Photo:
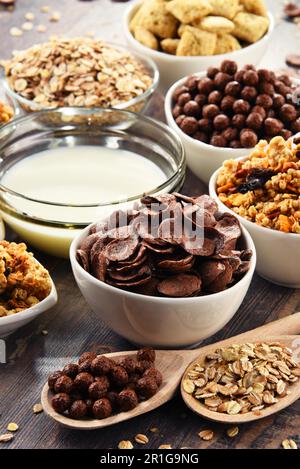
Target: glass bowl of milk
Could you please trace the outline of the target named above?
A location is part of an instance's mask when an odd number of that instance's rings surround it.
[[[132,208],[144,193],[155,195],[179,190],[183,184],[185,175],[185,157],[182,143],[175,133],[164,124],[132,112],[110,109],[58,108],[60,109],[42,111],[17,119],[5,127],[14,126],[11,133],[0,146],[0,208],[2,218],[17,234],[31,246],[54,256],[68,257],[69,246],[78,232],[90,223],[103,219],[115,210]]]

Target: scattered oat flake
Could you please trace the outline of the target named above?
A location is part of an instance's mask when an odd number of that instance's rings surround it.
[[[49,13],[50,11],[50,6],[45,5],[41,7],[40,11],[43,13]]]
[[[95,31],[87,31],[86,34],[87,37],[89,37],[93,38],[95,35],[96,34]]]
[[[239,431],[239,429],[236,425],[235,427],[228,428],[226,432],[229,437],[232,438],[238,435]]]
[[[49,335],[48,334],[48,330],[42,330],[42,332],[41,332],[43,336]]]
[[[160,430],[156,427],[152,427],[151,429],[150,427],[150,432],[153,433],[158,433],[159,431]]]
[[[16,37],[18,37],[22,35],[23,34],[22,30],[16,27],[12,27],[10,30],[10,35]]]
[[[37,31],[42,33],[47,31],[45,30],[47,29],[45,25],[43,24],[39,24],[36,28]]]
[[[160,445],[158,449],[172,449],[172,446],[168,444],[164,444]]]
[[[37,414],[43,412],[43,408],[41,403],[38,403],[34,405],[33,408],[33,413]]]
[[[19,428],[18,424],[17,424],[13,422],[12,422],[8,424],[7,429],[8,431],[12,432],[16,432]]]
[[[26,23],[25,21],[22,25],[22,29],[25,31],[29,31],[33,29],[33,23],[28,21]]]
[[[11,441],[14,437],[15,436],[11,433],[6,433],[8,434],[4,434],[0,435],[0,442],[7,442]]]
[[[142,434],[137,434],[135,437],[135,441],[140,444],[147,444],[149,441],[148,437],[146,435]]]
[[[60,21],[61,17],[61,13],[57,11],[54,11],[50,17],[50,21],[52,22],[56,22]]]
[[[200,432],[199,431],[198,436],[203,440],[208,441],[212,440],[214,436],[214,432],[211,430],[204,430]]]
[[[282,441],[282,447],[285,449],[296,449],[298,448],[296,442],[294,440],[290,439],[285,439],[287,440]]]
[[[35,19],[35,15],[31,12],[27,12],[24,17],[25,17],[25,19],[29,21],[33,21]]]
[[[133,449],[133,445],[131,441],[127,440],[124,440],[120,441],[118,445],[118,449]]]

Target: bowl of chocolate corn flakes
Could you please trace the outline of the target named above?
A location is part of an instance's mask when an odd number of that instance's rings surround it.
[[[207,195],[192,197],[174,193],[155,196],[144,196],[137,207],[130,211],[116,211],[108,218],[86,228],[73,242],[70,251],[71,264],[76,281],[83,295],[97,317],[120,335],[133,342],[155,347],[179,347],[195,344],[219,331],[233,316],[244,299],[252,278],[256,262],[255,248],[250,235],[240,224],[236,216],[226,212],[220,212],[216,202]]]
[[[267,10],[264,0],[143,0],[130,5],[124,17],[123,26],[128,44],[134,50],[151,58],[158,66],[161,78],[160,87],[164,90],[168,88],[173,81],[177,80],[183,76],[203,70],[218,63],[227,58],[237,61],[240,66],[250,63],[258,64],[263,56],[269,44],[274,25],[274,20],[272,16]]]
[[[300,288],[300,271],[299,267],[300,259],[300,140],[298,135],[285,141],[282,137],[276,136],[269,143],[262,139],[247,157],[234,160],[226,160],[221,168],[214,173],[210,181],[209,191],[211,196],[217,200],[220,210],[226,210],[237,216],[243,226],[248,230],[252,237],[256,247],[258,255],[257,270],[260,275],[270,281],[283,286],[294,288]]]

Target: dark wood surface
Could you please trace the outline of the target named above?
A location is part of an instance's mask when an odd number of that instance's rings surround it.
[[[169,403],[150,413],[114,427],[92,432],[81,432],[65,429],[54,423],[44,414],[34,415],[31,407],[40,400],[40,392],[49,372],[59,368],[72,358],[89,349],[96,348],[100,351],[129,350],[133,346],[112,332],[97,319],[85,302],[76,285],[71,272],[69,262],[37,253],[37,257],[49,270],[57,286],[59,301],[56,307],[7,339],[7,365],[0,364],[0,434],[5,433],[8,422],[17,422],[20,428],[11,443],[1,444],[1,448],[115,448],[121,439],[133,440],[136,433],[146,433],[150,442],[145,448],[157,448],[162,444],[171,444],[173,448],[279,448],[283,439],[292,438],[300,444],[300,400],[279,414],[255,423],[242,426],[238,436],[231,439],[226,436],[226,426],[207,422],[190,412],[178,396]],[[0,58],[8,57],[13,49],[18,49],[46,39],[51,34],[83,34],[92,30],[99,36],[112,41],[123,41],[120,23],[125,4],[101,0],[86,2],[74,0],[54,0],[42,2],[38,0],[18,0],[15,12],[0,12]],[[291,290],[273,285],[255,275],[246,299],[236,315],[226,327],[210,341],[231,336],[300,310],[300,290]],[[278,69],[284,67],[284,58],[287,53],[296,51],[299,40],[296,26],[280,20],[276,28],[271,48],[264,60],[264,65]],[[8,30],[13,26],[20,26],[24,21],[24,14],[29,11],[36,14],[35,24],[43,23],[48,26],[47,33],[41,34],[34,31],[27,32],[20,38],[11,37]],[[192,174],[188,173],[184,193],[195,194],[205,191],[205,187]],[[61,22],[50,24],[46,16],[38,10],[43,3],[62,13]],[[215,438],[209,442],[202,442],[198,436],[198,432],[208,428],[215,430]],[[277,19],[283,2],[269,1]],[[156,99],[152,115],[161,116],[157,110],[161,107]],[[149,431],[154,426],[160,431],[154,434]],[[47,330],[49,335],[43,335],[42,330]]]

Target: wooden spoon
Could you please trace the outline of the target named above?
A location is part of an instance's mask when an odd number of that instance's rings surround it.
[[[89,430],[102,428],[122,422],[155,409],[171,399],[175,393],[180,382],[192,364],[208,353],[217,348],[230,345],[234,343],[255,342],[260,340],[267,341],[267,337],[291,345],[291,341],[297,337],[289,337],[300,332],[300,312],[223,341],[194,350],[156,350],[156,366],[161,372],[163,376],[163,382],[157,394],[150,399],[141,403],[134,409],[128,412],[123,412],[102,420],[94,419],[76,420],[55,412],[51,405],[52,394],[47,384],[44,385],[41,395],[41,400],[44,411],[52,418],[61,424],[67,427],[82,430]],[[197,413],[212,420],[234,423],[239,422],[244,422],[261,418],[283,409],[292,403],[300,397],[300,383],[295,383],[290,388],[291,394],[283,398],[279,402],[262,411],[260,415],[247,414],[232,416],[209,411],[195,399],[182,390],[183,397],[188,406]],[[105,355],[112,358],[134,355],[136,351],[118,352]]]

